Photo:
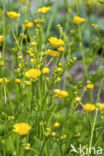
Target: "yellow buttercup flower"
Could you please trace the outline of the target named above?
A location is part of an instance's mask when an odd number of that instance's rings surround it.
[[[54,125],[55,129],[56,128],[60,127],[60,123],[59,122],[55,122]]]
[[[50,37],[48,40],[51,45],[56,48],[60,47],[64,45],[64,41],[61,39],[56,38],[58,37]]]
[[[54,50],[52,50],[48,49],[46,52],[46,54],[51,55],[49,56],[55,57],[59,56],[60,53]]]
[[[4,37],[2,36],[0,36],[0,43],[3,41]]]
[[[24,135],[28,134],[30,130],[32,127],[26,123],[18,123],[13,126],[15,128],[12,130],[20,135]]]
[[[49,70],[50,72],[49,68],[43,68],[42,73],[45,74],[49,74]]]
[[[17,13],[13,11],[9,11],[8,10],[7,15],[10,19],[15,19],[19,17],[20,17],[20,13]]]
[[[74,24],[78,24],[77,25],[84,23],[82,22],[85,22],[85,19],[78,16],[75,16],[74,19]]]
[[[27,78],[34,79],[34,80],[38,78],[41,74],[41,73],[40,69],[32,69],[28,70],[26,73],[25,71],[25,75]]]
[[[104,103],[98,103],[96,104],[97,106],[99,111],[104,111]]]
[[[29,57],[34,57],[34,53],[31,52],[29,55],[31,56]]]
[[[67,93],[69,92],[65,91],[58,89],[54,89],[53,91],[56,95],[58,98],[64,98],[70,95]]]
[[[95,105],[91,104],[85,104],[84,106],[83,104],[83,109],[87,112],[91,112],[95,110],[96,109]]]
[[[49,12],[50,11],[50,7],[41,7],[43,8],[39,8],[38,11],[39,12],[43,14],[45,14]]]
[[[94,84],[89,83],[87,86],[87,90],[88,89],[92,90],[94,88]]]
[[[34,24],[34,23],[30,21],[26,21],[26,27],[29,28],[33,28]]]

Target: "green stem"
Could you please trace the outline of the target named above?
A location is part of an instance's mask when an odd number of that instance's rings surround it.
[[[57,10],[57,0],[56,1],[56,3],[51,17],[48,25],[46,35],[48,39],[50,31],[55,15]]]
[[[5,26],[6,28],[5,17],[5,0],[3,0],[3,34],[4,38],[3,47],[3,58],[4,60],[5,53],[6,41],[6,34],[5,29],[6,31]]]
[[[98,111],[98,109],[96,109],[95,113],[92,127],[91,131],[91,135],[90,140],[89,147],[92,147],[92,144],[94,132],[96,122]],[[104,79],[104,77],[101,82],[100,87],[98,93],[97,99],[96,102],[100,101],[99,100],[102,87]],[[89,155],[88,154],[88,156],[89,156]]]
[[[77,14],[79,17],[79,0],[77,0]]]
[[[82,40],[82,38],[81,29],[79,25],[79,31],[80,43],[79,44],[80,48],[83,61],[83,63],[85,70],[85,76],[88,78],[87,68],[86,61],[83,49]]]
[[[19,50],[20,48],[20,47],[17,39],[13,29],[14,22],[12,22],[12,28],[11,26],[13,36],[15,40],[16,44]]]
[[[39,156],[41,156],[42,152],[46,142],[47,138],[44,140],[44,141],[40,151]]]
[[[42,91],[41,84],[42,86],[41,80],[41,76],[39,79],[39,97],[40,101],[39,99],[40,109],[42,105]]]

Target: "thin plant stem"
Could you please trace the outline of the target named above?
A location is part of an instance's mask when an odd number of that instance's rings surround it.
[[[93,118],[93,123],[91,131],[91,135],[90,140],[89,147],[92,147],[92,144],[94,132],[96,122],[97,118],[98,110],[97,108],[95,111],[94,120]],[[100,101],[99,100],[102,87],[104,79],[104,78],[103,78],[100,84],[100,88],[99,89],[97,98],[96,102]]]

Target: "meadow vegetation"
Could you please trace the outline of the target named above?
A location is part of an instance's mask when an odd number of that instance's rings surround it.
[[[73,1],[69,0],[64,0],[62,3],[58,0],[52,2],[48,0],[48,2],[35,0],[34,1],[28,0],[17,0],[11,1],[1,0],[0,3],[0,156],[75,156],[79,155],[79,145],[83,147],[84,151],[80,154],[83,155],[92,147],[96,148],[100,147],[99,154],[103,156],[104,142],[104,103],[101,99],[101,94],[104,89],[104,65],[101,69],[99,64],[104,63],[104,28],[103,21],[99,15],[101,15],[104,8],[104,0],[94,1],[96,0],[88,0],[84,1],[78,0]],[[80,81],[75,81],[75,77],[70,74],[74,65],[78,65],[80,62],[83,66],[84,70]],[[89,72],[90,66],[96,62],[97,60],[97,65],[94,73]],[[78,153],[70,152],[72,144],[75,147]],[[93,149],[86,155],[97,155]],[[96,97],[95,98],[94,91],[97,85],[98,88]]]

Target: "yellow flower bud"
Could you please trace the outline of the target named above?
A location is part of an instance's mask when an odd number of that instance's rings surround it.
[[[26,22],[26,27],[29,28],[33,28],[34,24],[33,22],[29,21]]]
[[[50,72],[49,68],[43,68],[42,73],[45,74],[49,74],[49,70]]]
[[[15,82],[18,84],[20,84],[21,80],[19,79],[15,79]]]
[[[52,132],[51,134],[54,138],[56,136],[56,132]]]
[[[80,97],[76,97],[75,100],[75,102],[80,102],[81,100],[81,98]]]
[[[91,84],[91,83],[87,85],[87,89],[93,90],[92,89],[94,88],[94,84]]]
[[[54,124],[55,129],[56,128],[60,127],[60,123],[56,122]]]
[[[61,67],[57,68],[56,67],[56,72],[62,72],[63,71]]]
[[[60,52],[64,52],[65,48],[64,50],[64,47],[59,47],[58,50]]]
[[[38,11],[39,12],[43,14],[45,14],[49,12],[50,11],[50,7],[41,7],[43,8],[39,8]]]
[[[104,111],[104,103],[98,103],[96,104],[97,106],[99,111]]]
[[[61,139],[66,139],[67,137],[67,135],[63,135],[62,137],[61,135]]]

